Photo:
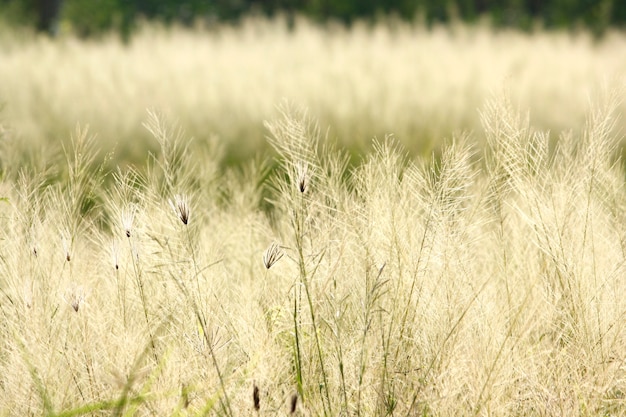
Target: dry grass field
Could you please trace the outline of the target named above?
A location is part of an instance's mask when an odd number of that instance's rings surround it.
[[[323,29],[301,21],[292,32],[279,21],[252,20],[237,28],[225,27],[207,31],[146,27],[126,46],[113,36],[97,41],[79,41],[69,35],[56,40],[0,32],[0,116],[19,133],[21,143],[31,145],[67,139],[78,122],[97,133],[103,153],[115,149],[117,156],[142,164],[146,148],[154,150],[154,142],[141,124],[147,119],[146,109],[156,109],[179,121],[188,135],[200,143],[215,138],[225,147],[229,161],[249,157],[266,146],[263,122],[277,117],[277,104],[285,98],[309,109],[329,134],[356,153],[370,148],[371,139],[393,133],[409,152],[427,155],[455,131],[472,131],[482,136],[478,111],[489,96],[506,86],[515,105],[530,110],[531,124],[554,133],[582,127],[592,97],[601,85],[612,83],[626,74],[626,35],[612,32],[596,43],[587,33],[540,32],[532,35],[506,30],[494,31],[486,27],[451,26],[426,29],[394,21],[373,27],[357,26],[350,30],[334,27]]]
[[[0,98],[3,102],[0,150],[0,415],[11,416],[418,416],[626,416],[626,181],[620,155],[625,122],[626,35],[615,33],[596,43],[584,34],[494,32],[484,28],[452,27],[427,30],[400,24],[323,30],[303,23],[291,34],[280,24],[258,21],[210,32],[146,28],[127,46],[114,39],[81,42],[69,36],[55,41],[3,32],[0,42]],[[272,157],[249,157],[270,148]]]

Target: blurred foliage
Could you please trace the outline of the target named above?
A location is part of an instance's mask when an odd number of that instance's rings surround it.
[[[251,13],[270,15],[283,12],[288,15],[301,14],[318,21],[337,20],[348,24],[355,20],[371,20],[390,15],[409,20],[419,18],[429,24],[460,19],[469,22],[486,17],[496,26],[509,26],[530,29],[538,25],[550,28],[573,28],[586,27],[599,36],[610,26],[624,27],[626,22],[626,2],[622,0],[436,0],[0,0],[0,16],[6,21],[36,25],[41,30],[55,33],[58,21],[83,36],[89,36],[111,30],[116,30],[128,37],[139,20],[144,19],[191,25],[199,22],[207,24],[224,21],[233,22]]]

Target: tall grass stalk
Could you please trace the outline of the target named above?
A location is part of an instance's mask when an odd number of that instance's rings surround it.
[[[276,185],[282,199],[283,209],[289,213],[298,270],[298,278],[294,286],[294,302],[293,311],[295,350],[296,382],[300,396],[305,400],[304,382],[302,372],[303,359],[300,345],[302,341],[301,322],[299,316],[301,309],[301,288],[303,288],[308,306],[322,380],[319,385],[324,415],[333,415],[329,383],[325,366],[325,359],[320,338],[320,328],[317,320],[311,285],[311,281],[315,276],[325,254],[324,249],[310,255],[305,255],[305,250],[314,251],[312,233],[308,223],[311,221],[310,207],[312,200],[309,196],[315,192],[316,170],[320,169],[318,154],[319,128],[314,125],[303,110],[291,109],[287,103],[283,103],[283,118],[275,123],[267,125],[273,136],[272,141],[273,146],[283,159],[281,163],[283,170],[283,176]],[[310,247],[306,246],[305,239],[309,241]]]
[[[150,174],[153,187],[157,190],[156,199],[161,195],[172,195],[168,202],[180,238],[190,260],[190,271],[176,267],[176,272],[168,272],[186,301],[195,318],[195,322],[208,349],[212,366],[217,376],[220,389],[219,402],[223,415],[234,416],[223,372],[215,350],[212,329],[204,307],[211,301],[205,295],[206,291],[204,271],[217,263],[201,266],[196,247],[198,238],[197,232],[200,228],[202,217],[192,209],[192,201],[185,192],[176,193],[177,190],[190,190],[194,166],[191,162],[188,148],[189,144],[184,138],[184,132],[175,126],[170,128],[162,115],[150,110],[148,122],[144,125],[158,141],[161,151],[160,155],[153,160],[157,168]],[[185,280],[190,274],[195,284],[195,290],[190,290]],[[206,413],[211,409],[213,400],[206,402]],[[171,246],[167,237],[166,244],[170,251],[178,251]],[[177,256],[175,252],[171,256]],[[181,260],[175,259],[177,263]]]

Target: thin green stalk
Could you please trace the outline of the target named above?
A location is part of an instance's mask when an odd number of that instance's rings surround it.
[[[119,400],[105,400],[86,404],[70,410],[66,410],[56,414],[54,414],[54,417],[72,417],[86,415],[101,411],[114,410],[119,406]],[[146,402],[150,397],[147,395],[137,395],[126,399],[125,400],[125,404],[136,405],[140,405]]]

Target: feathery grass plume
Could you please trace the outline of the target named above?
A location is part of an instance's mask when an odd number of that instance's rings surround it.
[[[295,178],[298,189],[300,193],[304,193],[307,191],[309,183],[308,165],[304,162],[300,162],[295,165],[295,172],[293,178]]]
[[[132,234],[134,220],[135,214],[135,207],[126,207],[122,212],[121,217],[121,221],[122,227],[127,238],[130,238]]]
[[[186,195],[176,194],[173,200],[170,199],[170,204],[175,214],[185,226],[188,224],[190,216],[190,207],[188,198]]]
[[[157,141],[160,147],[160,155],[153,157],[153,161],[160,170],[152,170],[149,174],[150,181],[159,188],[156,192],[161,195],[171,195],[176,189],[185,189],[191,180],[191,175],[194,171],[195,165],[191,158],[190,141],[185,139],[183,130],[176,122],[168,123],[164,114],[154,110],[148,110],[148,119],[143,125],[154,137]]]
[[[304,107],[300,107],[286,100],[278,105],[278,110],[280,117],[272,121],[266,121],[264,124],[272,135],[269,139],[270,143],[278,153],[280,157],[286,160],[312,162],[317,161],[317,150],[320,134],[320,129],[318,124],[310,116]]]
[[[319,166],[318,148],[320,137],[320,129],[318,124],[310,117],[305,109],[297,107],[286,101],[279,106],[280,117],[270,122],[266,121],[265,125],[270,133],[269,142],[280,157],[283,172],[289,180],[293,191],[286,194],[295,199],[295,194],[304,194],[311,186]],[[290,185],[282,183],[274,184],[280,187]]]
[[[71,137],[71,144],[69,148],[63,147],[67,165],[67,181],[58,185],[63,185],[58,191],[58,201],[62,206],[65,213],[63,220],[72,239],[86,231],[99,213],[96,209],[100,201],[99,192],[104,179],[104,162],[98,166],[95,162],[97,153],[95,135],[90,135],[88,126],[84,127],[77,125],[75,133]]]
[[[547,187],[551,187],[554,181],[554,173],[550,172],[549,137],[548,132],[536,132],[531,128],[529,113],[520,111],[513,106],[509,92],[505,90],[487,100],[479,114],[487,140],[487,146],[484,157],[486,168],[486,175],[481,176],[487,178],[486,203],[488,209],[492,211],[493,221],[497,225],[495,238],[500,241],[494,254],[500,260],[502,268],[498,273],[504,283],[507,303],[513,311],[515,301],[518,288],[512,280],[511,261],[515,256],[508,245],[512,218],[510,214],[511,199],[521,198],[528,203],[534,204]]]
[[[435,166],[431,174],[432,187],[434,202],[437,207],[436,213],[444,220],[451,222],[461,218],[464,210],[469,209],[478,209],[470,206],[474,203],[473,194],[479,172],[473,160],[476,151],[466,136],[454,137],[452,142],[443,148],[439,166]]]
[[[263,255],[263,263],[266,269],[269,269],[277,262],[282,258],[284,254],[279,244],[273,241],[272,243],[265,251]]]
[[[27,246],[33,255],[37,258],[41,243],[40,239],[43,229],[42,220],[47,202],[47,186],[46,188],[47,177],[50,173],[47,168],[40,172],[33,172],[33,167],[22,167],[17,174],[13,188],[16,195],[11,200],[7,199],[0,199],[0,204],[9,203],[17,220],[16,226],[20,227],[20,230],[11,232],[15,238],[16,234],[22,236],[26,239],[23,244]],[[9,173],[4,171],[3,178]],[[3,181],[7,181],[6,177]]]
[[[509,96],[506,91],[487,100],[480,112],[481,123],[486,136],[489,149],[487,157],[488,169],[491,173],[494,180],[494,186],[503,187],[507,189],[518,186],[523,182],[526,158],[525,150],[531,136],[530,119],[528,111],[524,115],[514,107]]]
[[[623,168],[619,156],[619,147],[623,140],[624,132],[616,131],[616,126],[619,120],[616,116],[626,91],[626,81],[618,87],[610,90],[605,85],[593,104],[588,116],[579,147],[580,151],[577,157],[584,169],[579,169],[573,174],[578,175],[578,180],[585,185],[584,195],[586,208],[585,225],[594,220],[592,216],[596,200],[609,212],[615,214],[617,208],[616,205],[623,201],[621,193],[622,188]]]
[[[120,231],[128,238],[134,235],[138,216],[146,205],[146,182],[145,178],[141,173],[128,166],[124,171],[118,168],[113,174],[113,185],[108,193],[107,202],[110,208],[110,215],[114,220],[113,226],[117,228],[116,235]]]
[[[304,398],[306,383],[319,385],[324,414],[334,414],[326,362],[316,308],[317,304],[311,283],[315,278],[325,254],[325,247],[315,248],[315,237],[313,233],[311,208],[319,203],[311,191],[316,174],[321,165],[319,151],[320,132],[318,126],[303,109],[297,109],[284,102],[280,109],[281,117],[276,120],[265,124],[272,135],[268,140],[279,155],[282,171],[273,183],[278,193],[278,208],[289,226],[293,238],[298,268],[298,274],[293,289],[294,359],[295,377],[298,394]],[[303,355],[304,334],[300,314],[303,292],[306,299],[306,304],[311,321],[314,349],[319,364],[321,377],[317,382],[304,380],[303,373],[305,359]]]
[[[624,99],[624,93],[626,90],[626,81],[620,85],[609,87],[604,85],[594,102],[591,103],[590,108],[585,125],[582,137],[581,150],[581,155],[585,164],[593,174],[595,165],[602,164],[607,164],[612,165],[617,156],[617,150],[625,132],[616,132],[616,126],[619,120],[617,115],[618,110]]]
[[[177,269],[175,273],[168,273],[180,291],[193,314],[197,328],[197,335],[202,341],[202,345],[208,349],[210,359],[217,376],[221,390],[219,397],[219,403],[224,415],[233,416],[231,403],[226,386],[226,381],[217,355],[214,337],[211,333],[213,331],[205,307],[208,303],[203,298],[204,292],[201,283],[201,278],[204,278],[204,273],[210,266],[202,268],[197,257],[197,242],[194,241],[191,227],[185,227],[181,231],[186,239],[186,248],[191,258],[191,270],[187,272],[195,279],[196,287],[192,292],[184,281],[179,278],[179,274],[184,273],[182,269]],[[190,205],[187,195],[181,194],[175,194],[174,199],[169,201],[176,217],[186,226],[190,223]]]
[[[407,257],[406,250],[410,243],[406,239],[414,233],[408,234],[412,218],[422,218],[422,207],[416,204],[408,205],[413,190],[405,185],[405,175],[409,162],[407,156],[393,136],[387,136],[382,140],[375,140],[373,144],[374,150],[358,168],[354,170],[351,177],[358,203],[349,219],[348,233],[352,236],[357,245],[353,256],[359,260],[355,275],[359,278],[358,292],[359,296],[358,333],[354,336],[357,341],[356,380],[354,392],[356,414],[362,415],[368,408],[367,401],[371,401],[368,385],[368,378],[378,379],[379,394],[372,398],[379,400],[387,396],[386,391],[390,386],[384,381],[392,381],[394,371],[391,366],[376,366],[377,355],[392,361],[396,340],[402,340],[406,330],[401,324],[401,313],[406,310],[415,311],[414,298],[406,283],[418,282],[401,259]],[[376,348],[381,354],[373,355],[372,337],[382,340],[382,346]],[[382,320],[377,311],[389,311],[388,320]],[[382,272],[392,270],[393,281]],[[375,267],[382,262],[386,267]],[[414,260],[415,264],[420,265],[419,260]],[[412,214],[408,218],[407,209]]]

